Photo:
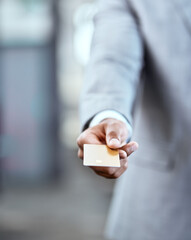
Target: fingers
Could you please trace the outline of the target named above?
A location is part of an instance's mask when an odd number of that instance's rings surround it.
[[[103,174],[112,176],[116,171],[116,169],[119,169],[115,167],[103,167],[99,166],[101,167],[97,166],[91,166],[90,168],[95,171],[95,172],[99,174]]]
[[[127,155],[126,151],[125,151],[121,149],[119,151],[119,155],[120,159],[123,159],[127,157]]]
[[[91,167],[97,175],[107,178],[111,179],[115,179],[118,178],[127,170],[128,166],[128,157],[134,152],[138,149],[138,143],[134,142],[130,142],[119,149],[120,160],[120,164],[121,164],[120,168],[115,168]]]
[[[121,167],[117,169],[115,173],[115,177],[118,178],[127,170],[128,166],[128,158],[125,158],[120,160],[121,166]]]
[[[106,142],[109,148],[117,149],[121,147],[126,144],[126,140],[128,137],[128,133],[127,129],[126,124],[118,120],[112,119],[108,119],[102,122],[106,123],[105,124],[104,127],[105,125]]]
[[[126,152],[128,158],[128,156],[129,156],[138,149],[138,143],[136,142],[131,142],[123,146],[120,150],[121,152],[121,150]]]
[[[121,166],[119,168],[109,167],[90,167],[97,175],[107,178],[111,179],[115,179],[120,177],[126,170],[128,167],[128,163],[127,158],[120,160]]]

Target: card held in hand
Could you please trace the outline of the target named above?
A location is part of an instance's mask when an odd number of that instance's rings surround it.
[[[88,144],[84,144],[84,154],[83,165],[86,166],[92,166],[111,167],[120,167],[120,161],[119,154],[118,150],[115,150],[111,149],[105,145]]]

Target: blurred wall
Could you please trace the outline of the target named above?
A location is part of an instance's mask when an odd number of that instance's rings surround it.
[[[58,27],[55,23],[54,8],[55,1],[33,0],[27,0],[23,1],[17,0],[4,0],[0,2],[0,11],[1,17],[0,30],[1,34],[0,41],[0,64],[1,104],[1,157],[2,175],[4,183],[37,183],[46,181],[55,175],[57,161],[57,126],[58,122],[57,101],[56,57],[55,46],[55,42],[57,38],[55,29]]]
[[[1,18],[0,27],[0,66],[1,70],[0,77],[0,82],[2,90],[2,113],[1,136],[0,140],[1,144],[1,163],[4,182],[41,182],[49,180],[53,177],[64,176],[68,170],[70,164],[67,159],[71,152],[76,152],[77,148],[76,143],[76,139],[80,131],[80,126],[78,114],[78,108],[80,91],[82,84],[84,68],[89,56],[89,51],[93,26],[92,19],[96,9],[94,1],[76,0],[67,1],[61,0],[2,0],[0,3],[0,14]]]

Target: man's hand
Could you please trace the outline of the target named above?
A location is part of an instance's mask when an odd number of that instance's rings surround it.
[[[119,149],[119,151],[121,167],[117,168],[113,167],[89,167],[92,169],[99,175],[108,178],[117,178],[121,176],[126,170],[128,166],[128,158],[133,152],[137,150],[138,146],[139,145],[135,142],[131,142],[127,144],[126,145],[126,140],[128,137],[128,131],[126,125],[121,121],[114,119],[108,118],[110,119],[106,119],[99,124],[82,132],[77,141],[78,147],[79,145],[78,156],[79,158],[83,159],[83,145],[86,144],[105,144],[110,148],[115,149]]]

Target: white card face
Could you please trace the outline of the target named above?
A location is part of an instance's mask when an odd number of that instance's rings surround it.
[[[84,144],[84,145],[84,154],[83,165],[86,166],[93,166],[112,167],[120,167],[120,161],[119,154],[118,150],[113,150],[109,148],[105,145],[86,144]]]

